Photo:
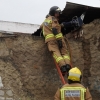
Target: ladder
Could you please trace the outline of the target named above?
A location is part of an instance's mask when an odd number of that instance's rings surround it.
[[[63,85],[67,83],[66,82],[61,72],[60,68],[56,62],[54,60],[56,67],[56,68],[60,77],[61,80]]]

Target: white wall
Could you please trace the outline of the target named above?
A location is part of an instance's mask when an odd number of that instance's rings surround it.
[[[12,32],[16,32],[27,33],[31,34],[29,33],[34,33],[39,27],[39,25],[31,24],[23,23],[15,22],[1,21],[0,22],[0,31],[5,31]]]
[[[1,76],[0,77],[0,87],[3,87]]]

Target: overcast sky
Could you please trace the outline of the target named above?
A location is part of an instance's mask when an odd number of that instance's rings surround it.
[[[63,10],[65,6],[67,1],[72,2],[76,2],[76,3],[88,5],[96,7],[96,6],[99,7],[100,7],[100,0],[0,0],[0,20],[7,21],[20,22],[25,23],[40,24],[42,23],[46,15],[47,14],[48,14],[49,9],[51,6],[55,6],[55,5],[60,7],[61,9],[62,10]]]

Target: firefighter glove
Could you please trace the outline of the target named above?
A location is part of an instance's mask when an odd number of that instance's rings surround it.
[[[65,28],[69,27],[72,27],[77,26],[77,21],[73,20],[72,21],[66,22],[62,22],[61,25],[63,27],[67,27]]]
[[[52,31],[55,36],[56,34],[57,36],[58,32],[56,28],[52,28]]]
[[[58,47],[61,48],[63,47],[62,40],[57,40],[58,44]]]
[[[77,20],[73,20],[71,21],[70,21],[72,26],[76,26],[75,27],[79,26],[78,23],[78,21]]]

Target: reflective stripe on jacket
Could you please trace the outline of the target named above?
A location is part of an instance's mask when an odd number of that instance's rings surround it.
[[[57,39],[61,39],[63,36],[63,34],[61,32],[61,28],[60,24],[59,24],[57,19],[55,17],[51,16],[47,17],[49,18],[46,18],[42,25],[43,25],[42,30],[43,28],[43,34],[45,38],[45,42],[46,42]],[[58,33],[57,35],[54,35],[52,31],[52,28],[56,28]]]
[[[81,87],[65,87],[60,90],[61,92],[61,100],[64,100],[70,98],[71,100],[71,98],[75,100],[85,100],[84,97],[86,96],[84,95],[86,91],[86,89]],[[76,98],[77,99],[75,99],[75,98]]]
[[[82,85],[79,83],[74,83],[70,84],[67,84],[63,85],[61,89],[58,89],[54,97],[54,100],[92,100],[92,97],[90,93],[88,88],[86,88]],[[79,99],[79,97],[70,97],[71,95],[75,96],[79,96],[80,95],[78,94],[82,94]],[[70,96],[69,97],[65,97],[64,99],[65,94],[66,96]],[[77,90],[76,92],[75,94],[75,89],[76,91],[78,88],[78,92]],[[65,92],[66,89],[68,92]],[[80,93],[79,93],[79,89],[80,89]],[[73,92],[70,91],[71,89],[72,91]],[[84,91],[84,92],[83,93],[83,91]]]

